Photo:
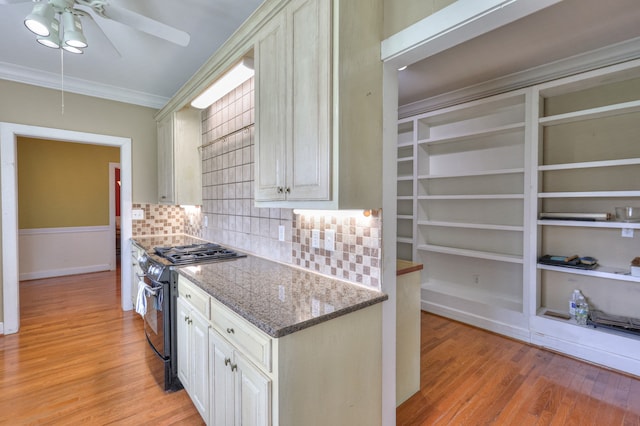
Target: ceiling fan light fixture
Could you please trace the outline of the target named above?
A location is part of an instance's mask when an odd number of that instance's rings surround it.
[[[54,17],[54,10],[52,5],[47,2],[39,2],[35,3],[31,13],[25,18],[24,23],[29,30],[35,34],[42,37],[46,37],[50,35],[50,27]]]
[[[66,11],[62,13],[63,29],[63,44],[76,48],[83,48],[87,47],[87,42],[82,30],[82,25],[79,17],[70,11]]]
[[[76,54],[83,54],[83,50],[79,48],[73,46],[62,44],[61,47],[66,51]]]
[[[198,109],[204,109],[208,107],[253,76],[254,74],[253,59],[249,58],[244,58],[210,86],[201,94],[191,102],[191,106]]]
[[[49,36],[44,37],[40,36],[36,38],[37,42],[47,47],[56,49],[60,48],[59,29],[59,24],[58,20],[54,18],[51,23],[50,29],[51,29]]]

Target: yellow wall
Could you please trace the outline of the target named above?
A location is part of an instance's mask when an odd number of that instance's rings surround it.
[[[440,10],[456,1],[457,0],[384,0],[384,19],[383,38],[387,38],[396,33],[408,27]]]
[[[84,226],[105,226],[109,224],[109,162],[119,163],[120,148],[114,147],[25,138],[18,138],[17,148],[18,162],[18,217],[20,229],[46,228]]]

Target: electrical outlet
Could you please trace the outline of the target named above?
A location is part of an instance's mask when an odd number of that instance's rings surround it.
[[[144,210],[142,209],[132,209],[132,220],[143,220],[144,218]]]
[[[632,228],[623,228],[621,234],[622,237],[631,238],[635,237],[634,236],[634,229]]]
[[[312,237],[311,242],[312,248],[320,248],[320,231],[317,229],[313,229],[312,232]]]
[[[474,274],[472,275],[474,284],[479,284],[479,274]]]
[[[285,241],[285,229],[284,225],[279,225],[278,230],[278,237],[279,241]]]
[[[325,250],[330,251],[335,251],[335,230],[325,230]]]

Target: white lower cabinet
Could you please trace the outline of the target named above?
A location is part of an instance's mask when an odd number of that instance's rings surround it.
[[[178,356],[178,376],[202,417],[206,419],[209,415],[209,356],[208,337],[209,323],[199,311],[180,296],[177,300],[177,334]]]
[[[215,330],[209,329],[209,365],[211,382],[210,393],[210,412],[209,425],[270,425],[270,400],[271,380],[263,374],[247,360],[228,342]]]
[[[212,426],[240,425],[245,426],[264,425],[283,426],[296,425],[315,426],[352,424],[381,425],[382,378],[381,373],[381,349],[382,305],[378,304],[332,319],[278,338],[271,337],[212,297],[207,296],[207,304],[203,303],[205,293],[186,278],[180,275],[177,319],[178,361],[178,376],[205,421]]]

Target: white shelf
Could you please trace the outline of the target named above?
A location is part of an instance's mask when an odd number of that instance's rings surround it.
[[[412,201],[414,197],[412,196],[397,196],[397,200],[401,200]]]
[[[397,242],[400,243],[409,244],[413,244],[413,240],[412,238],[404,237],[397,237]]]
[[[398,215],[395,217],[399,220],[412,220],[415,218],[411,215]]]
[[[467,140],[482,137],[492,136],[516,131],[520,130],[524,130],[525,125],[524,121],[512,124],[491,128],[455,135],[443,137],[431,138],[420,140],[417,142],[419,145],[423,144],[427,145],[432,144],[438,144],[455,142]]]
[[[468,286],[436,280],[431,280],[422,284],[420,289],[475,302],[482,303],[493,307],[497,306],[506,309],[518,312],[522,311],[522,300],[515,298],[511,298],[499,293],[486,291],[480,288],[473,288]]]
[[[570,170],[575,169],[609,167],[633,165],[640,165],[640,158],[629,158],[631,159],[608,160],[587,162],[569,163],[549,165],[543,165],[538,167],[538,171]]]
[[[539,118],[539,123],[544,126],[548,126],[571,123],[581,121],[631,113],[640,111],[640,101],[632,101],[622,103],[578,111],[546,117]]]
[[[472,195],[464,194],[462,195],[423,195],[416,197],[420,200],[482,200],[505,199],[524,199],[524,194],[474,194]]]
[[[418,179],[432,179],[453,178],[462,177],[485,176],[498,175],[513,174],[524,173],[524,168],[513,168],[511,169],[482,170],[474,171],[470,171],[461,173],[438,175],[422,175],[418,176]]]
[[[476,258],[513,263],[523,264],[523,256],[503,254],[490,252],[462,249],[451,247],[433,245],[425,244],[417,246],[418,250],[425,251],[436,252],[446,254]]]
[[[640,197],[640,191],[597,191],[593,192],[553,192],[539,193],[538,196],[540,198],[602,198],[600,197],[613,198]]]
[[[411,142],[407,142],[399,143],[397,145],[398,148],[402,148],[409,147],[413,146],[414,142],[412,140]]]
[[[602,228],[625,229],[640,229],[640,223],[636,222],[625,222],[603,221],[587,221],[565,220],[537,220],[538,225],[549,226],[583,227],[592,228]]]
[[[541,264],[537,264],[538,269],[553,271],[571,274],[589,276],[608,279],[623,281],[636,282],[640,283],[640,277],[635,277],[630,275],[628,270],[604,266],[600,265],[592,270],[585,270],[565,267]]]
[[[522,226],[500,225],[472,223],[453,222],[435,221],[423,220],[419,220],[417,225],[459,228],[476,229],[487,230],[510,231],[522,232],[525,228]]]
[[[397,181],[411,181],[413,180],[413,176],[405,175],[407,176],[402,175],[404,176],[399,176],[397,177]]]
[[[404,162],[410,162],[414,160],[415,159],[411,156],[412,157],[401,157],[397,159],[398,164],[399,163]]]

